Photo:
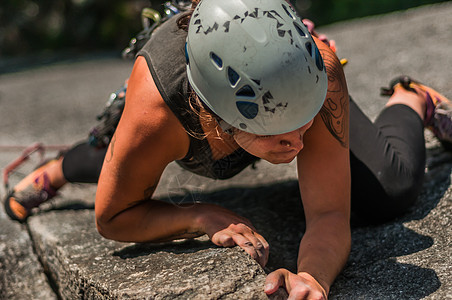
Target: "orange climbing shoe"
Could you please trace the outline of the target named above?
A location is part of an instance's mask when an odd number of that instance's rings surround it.
[[[32,209],[37,207],[52,198],[57,194],[56,190],[50,185],[50,181],[46,169],[52,164],[57,163],[57,160],[51,160],[39,167],[17,184],[11,192],[6,197],[4,201],[4,206],[6,214],[12,219],[24,223],[31,213]]]
[[[391,81],[389,88],[381,88],[381,95],[386,96],[391,96],[394,92],[394,88],[398,85],[402,86],[405,90],[411,91],[417,94],[421,91],[425,93],[426,111],[424,119],[424,126],[433,132],[434,134],[448,150],[452,150],[452,102],[444,96],[433,89],[422,84],[414,80],[407,76],[400,76]]]

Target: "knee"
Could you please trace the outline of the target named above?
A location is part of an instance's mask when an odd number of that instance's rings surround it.
[[[414,204],[418,197],[421,192],[424,174],[423,169],[422,172],[408,172],[400,174],[396,178],[392,178],[391,183],[384,186],[385,192],[388,197],[388,201],[392,208],[393,213],[396,217],[404,213]]]
[[[391,184],[384,186],[379,182],[376,181],[372,190],[368,190],[365,194],[363,192],[359,193],[352,193],[352,214],[357,224],[378,224],[390,221],[407,213],[419,196],[422,186],[422,181],[419,181],[419,178],[412,177],[408,177],[404,179],[393,180]]]

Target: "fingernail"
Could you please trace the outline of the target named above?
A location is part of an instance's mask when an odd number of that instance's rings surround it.
[[[264,291],[268,291],[273,289],[273,284],[269,283],[267,283],[266,285],[265,283],[264,290]]]

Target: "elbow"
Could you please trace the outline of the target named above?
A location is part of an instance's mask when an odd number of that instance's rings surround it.
[[[114,230],[112,228],[111,220],[107,220],[101,216],[99,216],[96,214],[95,222],[98,233],[103,237],[107,239],[114,240],[115,240]]]
[[[96,218],[96,227],[99,234],[103,237],[107,239],[111,239],[108,231],[106,226]]]
[[[131,226],[131,221],[127,212],[123,211],[113,216],[109,214],[96,213],[95,222],[98,233],[103,237],[107,239],[116,241],[121,242],[141,242],[133,232],[133,228]]]
[[[110,203],[112,199],[106,198],[101,198],[99,191],[96,196],[95,215],[95,223],[98,233],[103,237],[110,240],[114,240],[119,241],[119,237],[118,234],[120,234],[121,224],[119,224],[120,219],[118,218],[122,213],[124,211],[112,210],[110,206],[104,203]]]
[[[120,230],[119,230],[121,227],[114,215],[112,218],[111,213],[104,211],[96,210],[95,215],[95,222],[98,233],[103,237],[110,240],[114,240],[119,241],[120,239],[118,235],[119,233],[120,235]]]

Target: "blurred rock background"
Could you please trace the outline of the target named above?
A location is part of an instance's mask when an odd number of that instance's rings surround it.
[[[130,38],[136,34],[141,28],[140,11],[145,7],[151,7],[161,12],[164,0],[94,0],[3,0],[0,3],[0,61],[20,56],[31,56],[43,59],[56,51],[70,56],[76,54],[81,55],[100,51],[118,54],[127,45]],[[291,0],[302,16],[310,18],[315,21],[317,25],[323,25],[342,20],[380,14],[422,5],[447,1],[441,0],[380,0],[376,1],[354,0]],[[3,72],[9,70],[3,68]]]

